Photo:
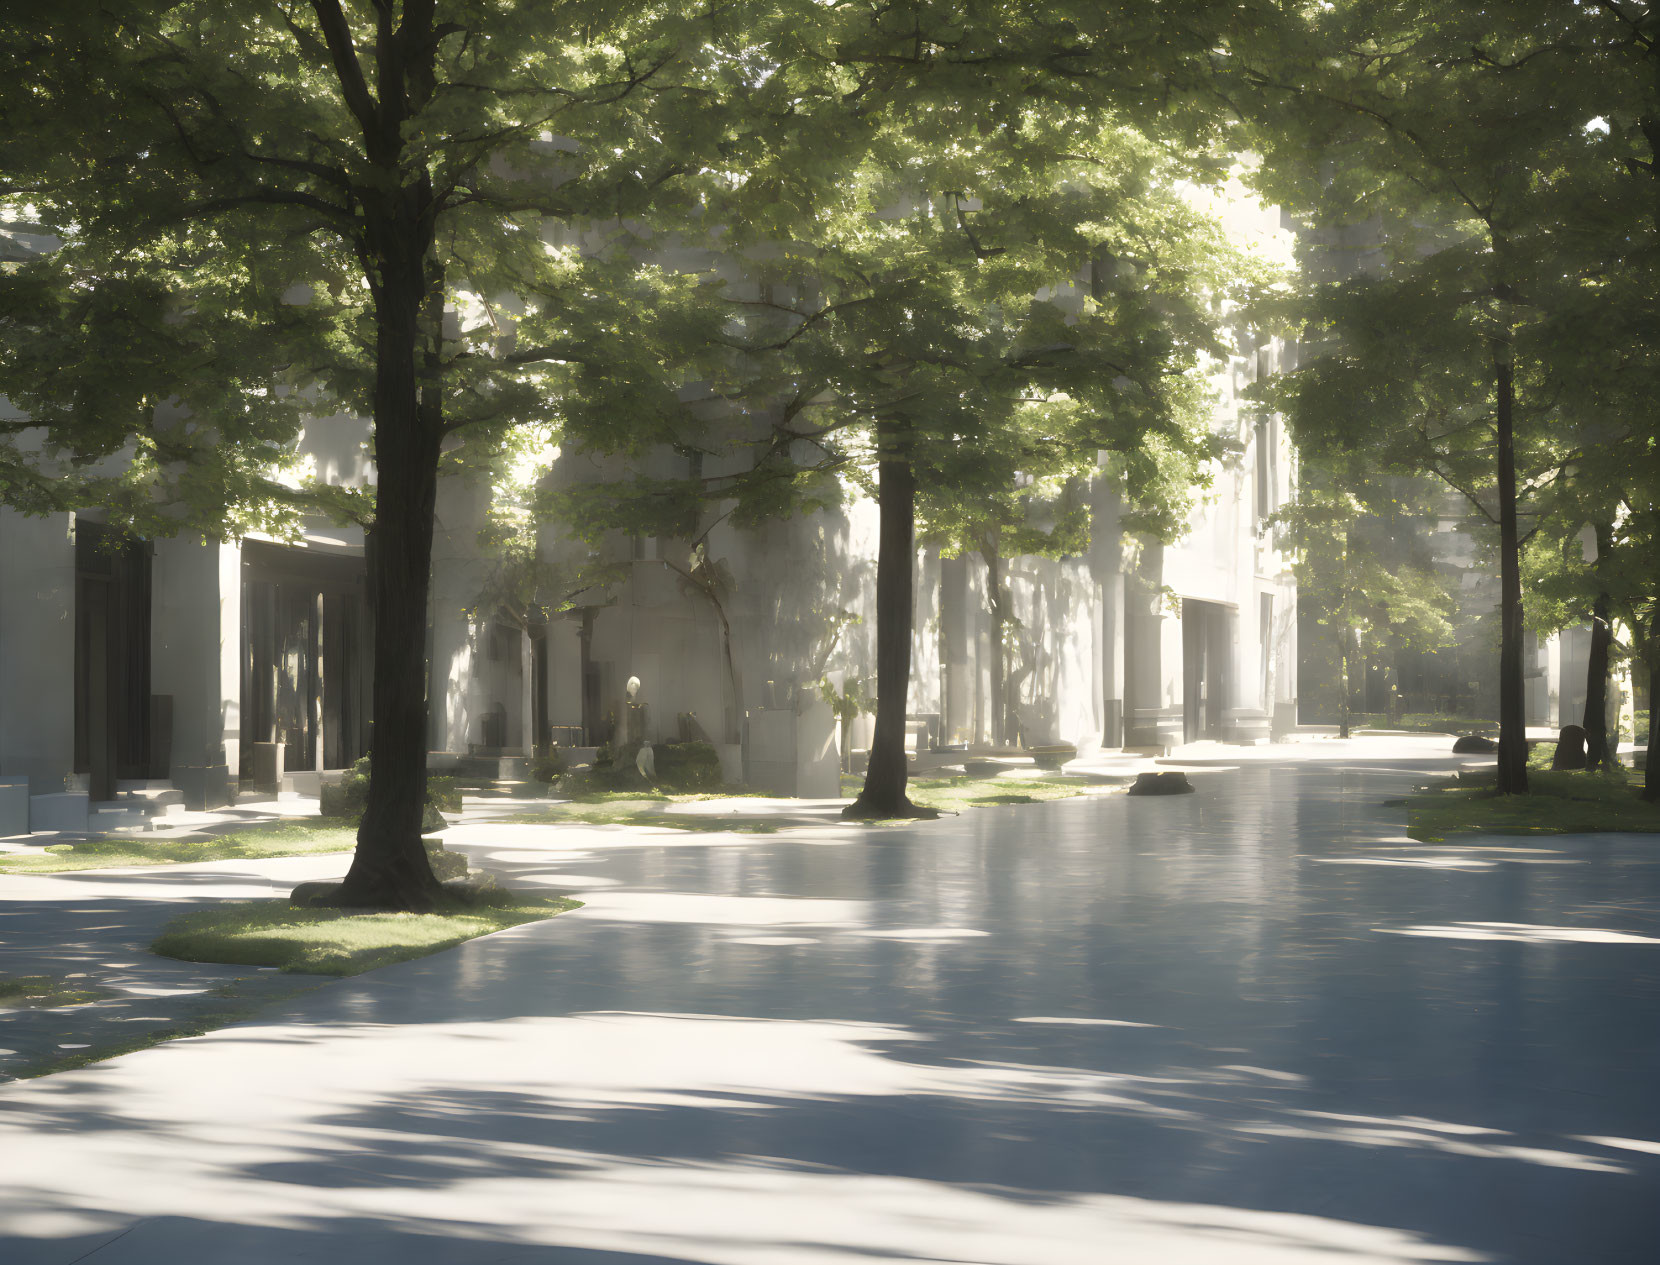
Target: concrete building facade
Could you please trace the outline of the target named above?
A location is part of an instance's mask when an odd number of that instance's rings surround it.
[[[371,627],[361,530],[308,520],[298,540],[123,539],[93,510],[34,519],[0,507],[0,815],[0,833],[89,827],[120,798],[170,787],[196,807],[233,803],[238,793],[309,790],[368,751]],[[457,474],[440,479],[428,627],[429,687],[429,748],[440,756],[529,754],[551,743],[580,749],[623,738],[710,741],[727,778],[786,795],[836,796],[842,768],[870,743],[869,711],[838,721],[832,698],[874,693],[877,507],[863,499],[744,531],[723,522],[708,534],[704,569],[694,574],[684,541],[637,538],[614,542],[624,578],[560,613],[495,611],[482,601],[489,482]],[[1295,583],[1265,521],[1291,495],[1294,462],[1281,425],[1242,413],[1239,392],[1291,354],[1280,341],[1242,338],[1226,362],[1211,366],[1215,428],[1228,443],[1179,540],[1164,545],[1124,532],[1109,477],[1088,488],[1095,531],[1085,557],[1005,559],[1011,619],[1004,637],[1012,708],[1023,745],[1164,748],[1191,741],[1261,742],[1295,724]],[[995,736],[991,637],[995,636],[985,559],[918,548],[910,718],[918,751],[988,747]],[[300,455],[325,482],[361,487],[375,478],[362,419],[322,415],[306,426]],[[587,458],[560,455],[551,478],[593,477]],[[563,547],[548,530],[543,549]]]

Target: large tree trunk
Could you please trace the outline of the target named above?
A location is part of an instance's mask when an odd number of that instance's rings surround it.
[[[432,5],[406,5],[399,25],[390,5],[376,6],[376,93],[368,92],[340,5],[313,0],[349,106],[363,127],[366,160],[374,179],[364,182],[356,242],[373,299],[376,337],[372,416],[377,481],[375,519],[366,540],[374,651],[370,745],[370,787],[351,867],[332,904],[411,911],[432,908],[442,894],[421,841],[426,801],[427,671],[425,648],[437,466],[443,434],[440,364],[445,278],[433,255],[436,213],[431,178],[408,160],[406,122],[432,98],[437,40],[432,37]]]
[[[1649,688],[1648,711],[1649,727],[1644,770],[1645,786],[1641,797],[1647,802],[1660,804],[1660,750],[1660,718],[1656,714],[1660,699],[1660,597],[1657,597],[1651,619],[1647,651],[1649,670]]]
[[[1514,393],[1513,368],[1503,356],[1495,362],[1501,589],[1501,636],[1499,684],[1499,719],[1500,723],[1497,788],[1502,795],[1528,792],[1522,652],[1524,628],[1520,573],[1513,421]]]
[[[989,692],[991,700],[991,740],[994,745],[1005,745],[1009,740],[1007,717],[1004,638],[1007,616],[1007,608],[1004,591],[1002,559],[997,545],[988,538],[981,551],[987,567],[988,602],[992,619],[989,664]]]
[[[424,252],[417,239],[396,257],[385,256],[376,303],[377,362],[373,404],[377,482],[375,522],[369,533],[368,564],[372,608],[374,651],[369,792],[353,861],[335,902],[347,906],[410,910],[431,909],[441,894],[421,839],[426,790],[427,717],[425,636],[438,459],[442,437],[442,410],[431,364],[416,364],[425,323],[428,343],[440,332],[431,326],[434,306],[441,321],[443,285],[437,285],[435,305]]]
[[[905,745],[913,624],[914,517],[915,479],[907,447],[885,425],[879,433],[880,450],[878,499],[880,515],[876,613],[877,627],[877,705],[874,736],[864,785],[856,800],[842,811],[843,818],[935,817],[937,812],[912,804],[906,792],[908,761]]]
[[[1587,690],[1582,726],[1586,732],[1588,768],[1597,768],[1618,762],[1608,739],[1607,708],[1611,637],[1611,595],[1600,585],[1593,609],[1587,671]],[[1612,529],[1600,523],[1595,526],[1599,573],[1604,566],[1611,547]]]

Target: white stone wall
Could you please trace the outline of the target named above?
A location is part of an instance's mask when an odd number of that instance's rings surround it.
[[[61,792],[74,767],[75,557],[72,516],[63,514],[40,518],[28,518],[10,509],[0,508],[0,775],[28,776],[32,794]]]

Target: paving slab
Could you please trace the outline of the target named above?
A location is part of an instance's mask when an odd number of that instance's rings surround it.
[[[465,823],[448,840],[519,884],[575,893],[586,907],[276,1004],[252,1022],[49,1078],[0,1086],[0,1259],[11,1265],[163,1261],[552,1262],[556,1265],[868,1265],[872,1261],[1039,1265],[1369,1265],[1455,1261],[1558,1265],[1648,1265],[1660,1235],[1660,1085],[1660,838],[1636,834],[1412,843],[1385,802],[1448,760],[1364,745],[1334,759],[1195,765],[1198,794],[1162,800],[1107,796],[971,812],[942,822],[864,830],[830,827],[766,835]]]

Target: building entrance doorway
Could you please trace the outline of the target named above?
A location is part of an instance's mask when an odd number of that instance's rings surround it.
[[[1220,740],[1223,730],[1223,711],[1232,688],[1232,663],[1229,622],[1232,610],[1220,604],[1183,598],[1182,605],[1183,664],[1183,721],[1184,741]]]
[[[285,770],[346,768],[368,751],[370,671],[370,635],[364,559],[246,541],[242,553],[242,741],[246,751],[256,742],[282,742]]]
[[[103,526],[81,520],[76,525],[74,769],[88,776],[92,801],[113,800],[117,779],[140,779],[149,775],[150,731],[151,546],[126,537]]]

